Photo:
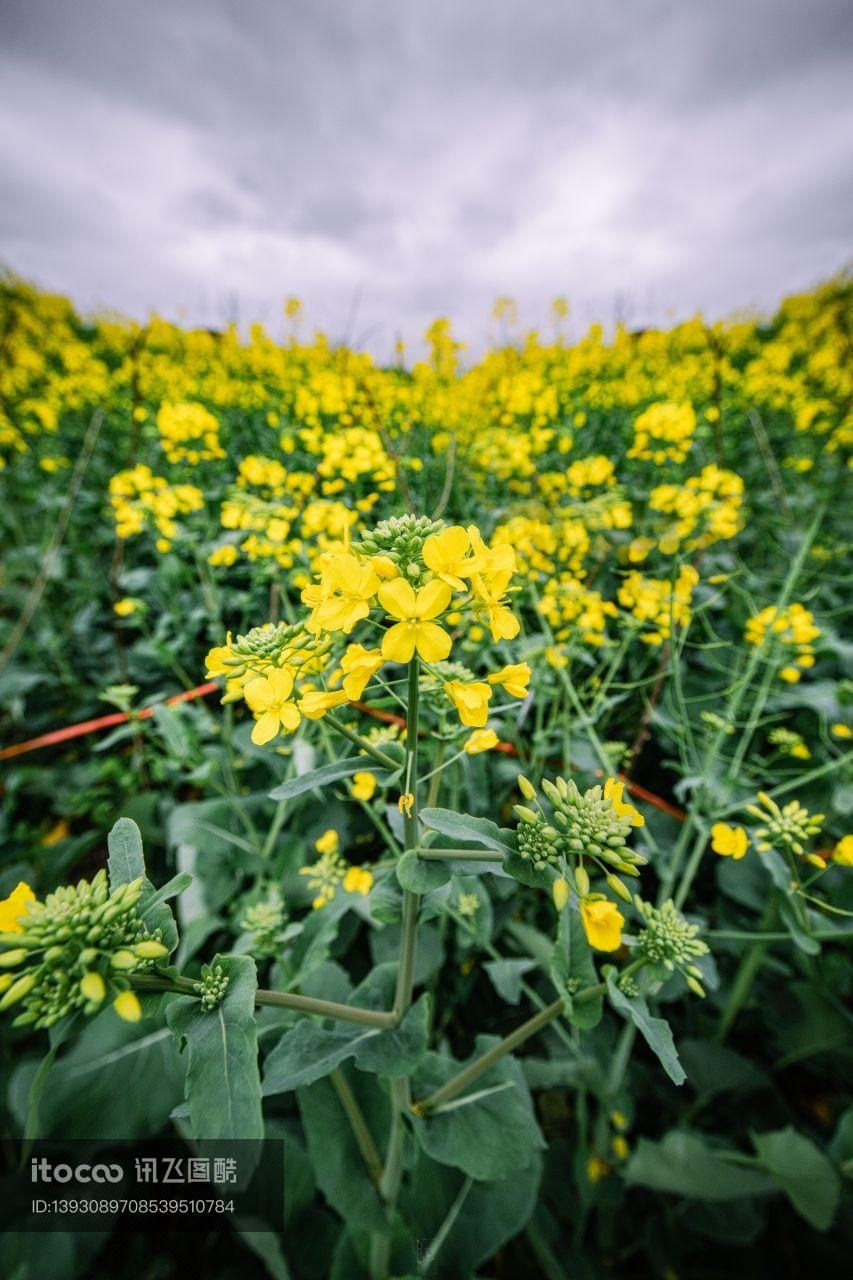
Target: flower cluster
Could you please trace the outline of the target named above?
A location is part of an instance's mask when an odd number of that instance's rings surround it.
[[[175,403],[163,402],[157,415],[157,426],[162,447],[170,462],[188,462],[192,467],[202,461],[225,458],[227,454],[220,444],[218,420],[206,409],[198,403]]]
[[[690,619],[692,594],[699,580],[698,571],[691,565],[682,565],[674,583],[665,580],[643,577],[639,572],[633,571],[627,575],[618,593],[619,602],[630,611],[639,627],[639,637],[642,642],[652,646],[659,646],[670,637],[673,627],[686,626]]]
[[[657,467],[669,461],[678,462],[684,461],[691,447],[696,426],[696,414],[691,404],[683,403],[660,402],[649,407],[635,420],[633,444],[628,452],[628,457],[652,461]]]
[[[755,844],[759,852],[767,852],[773,848],[799,856],[808,856],[807,847],[810,841],[820,833],[821,825],[825,818],[824,814],[812,814],[797,801],[793,800],[781,807],[766,792],[758,792],[759,806],[747,805],[748,812],[763,824],[755,830]]]
[[[614,778],[581,792],[573,781],[558,777],[552,782],[544,779],[540,787],[551,809],[548,813],[539,801],[536,790],[527,779],[519,777],[519,786],[525,799],[537,803],[536,811],[525,805],[515,805],[515,812],[520,821],[517,831],[519,854],[538,871],[550,866],[559,874],[551,892],[559,910],[569,901],[571,889],[566,876],[570,864],[574,866],[573,876],[583,925],[590,944],[599,950],[610,951],[621,945],[621,929],[624,919],[613,904],[603,894],[590,892],[590,877],[585,860],[602,874],[611,890],[625,901],[631,902],[630,892],[615,871],[635,878],[647,859],[627,847],[627,841],[633,828],[644,826],[644,819],[634,807],[623,799],[624,782]]]
[[[779,674],[780,678],[789,683],[798,683],[803,670],[814,666],[814,652],[813,641],[820,636],[820,629],[815,625],[812,613],[798,603],[793,603],[781,611],[775,606],[768,606],[748,619],[745,632],[747,642],[757,647],[769,643],[771,651],[769,660],[784,662]]]
[[[347,864],[339,852],[339,838],[336,829],[328,829],[315,843],[315,848],[320,856],[313,864],[300,869],[299,874],[307,878],[308,887],[316,894],[312,904],[314,910],[323,908],[335,897],[338,887],[342,887],[345,893],[355,893],[366,897],[373,885],[373,875],[369,868]]]
[[[217,964],[213,966],[205,964],[200,969],[200,980],[194,983],[194,991],[199,995],[201,1008],[207,1012],[211,1012],[218,1007],[225,995],[230,981],[229,977],[225,974],[221,965]]]
[[[143,887],[142,879],[119,886],[110,893],[105,871],[99,871],[91,882],[81,880],[76,885],[62,886],[40,903],[23,883],[0,907],[0,919],[5,931],[0,935],[1,1009],[22,1005],[14,1024],[47,1028],[77,1009],[89,1014],[96,1012],[109,997],[120,1016],[134,1022],[142,1015],[139,1003],[129,984],[128,975],[166,957],[169,952],[156,931],[150,934],[136,910]]]
[[[140,464],[129,470],[119,472],[111,478],[109,485],[110,499],[115,519],[117,537],[124,539],[137,535],[153,524],[159,535],[156,544],[157,550],[164,553],[170,550],[173,542],[181,530],[178,518],[200,510],[204,507],[204,496],[201,489],[189,484],[170,484],[164,477],[155,475],[150,467]]]
[[[696,959],[708,953],[709,949],[706,943],[699,938],[700,929],[698,925],[690,924],[678,910],[671,899],[657,907],[635,895],[634,904],[644,923],[637,940],[634,950],[636,954],[644,956],[650,965],[662,967],[667,973],[681,972],[691,990],[700,997],[706,993],[701,985],[702,972],[695,963]]]

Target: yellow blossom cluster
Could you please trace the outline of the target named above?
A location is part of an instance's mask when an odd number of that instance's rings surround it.
[[[135,536],[153,524],[159,535],[156,544],[158,550],[164,553],[170,549],[181,528],[178,518],[200,510],[204,507],[204,495],[201,489],[189,484],[171,484],[163,477],[154,474],[149,466],[139,464],[130,470],[119,472],[110,480],[109,493],[115,519],[117,536],[123,539]]]
[[[693,442],[693,436],[696,429],[696,414],[691,404],[663,402],[651,406],[635,419],[633,443],[628,451],[628,457],[651,461],[658,466],[668,462],[681,462],[685,460]]]
[[[203,405],[195,403],[175,403],[165,402],[160,406],[156,421],[162,447],[169,462],[188,462],[192,467],[203,461],[226,458],[227,454],[220,444],[218,420]]]
[[[796,683],[800,680],[802,671],[815,665],[813,641],[820,636],[820,629],[815,625],[813,614],[800,603],[793,603],[781,611],[775,606],[768,606],[748,619],[744,634],[748,643],[758,647],[768,642],[771,649],[771,661],[779,661],[783,664],[779,672],[780,678],[789,683]]]
[[[639,637],[642,642],[657,647],[671,636],[673,628],[685,626],[690,621],[692,593],[699,580],[699,574],[692,565],[682,565],[674,582],[644,576],[634,570],[627,575],[618,591],[618,602],[630,612],[640,628]]]

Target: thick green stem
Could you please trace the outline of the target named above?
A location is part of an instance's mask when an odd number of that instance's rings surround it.
[[[337,1068],[330,1074],[330,1079],[344,1110],[370,1177],[374,1184],[378,1186],[382,1173],[382,1165],[381,1158],[369,1129],[363,1113],[341,1069]]]
[[[290,992],[281,992],[265,989],[258,989],[255,994],[255,1006],[281,1007],[347,1022],[384,1029],[395,1027],[399,1020],[393,1011],[386,1012],[360,1008]],[[151,975],[132,975],[130,980],[135,989],[145,992],[173,992],[177,994],[196,995],[196,983],[191,979],[181,977],[173,979]]]
[[[409,663],[406,740],[406,756],[404,770],[404,846],[407,851],[417,849],[419,836],[417,759],[419,722],[419,659],[416,654]],[[389,1221],[394,1218],[402,1179],[405,1136],[404,1118],[410,1108],[411,1100],[408,1078],[391,1080],[390,1096],[392,1112],[385,1162],[379,1181],[379,1189]],[[403,895],[400,952],[392,1013],[399,1023],[411,1005],[416,954],[419,895],[404,889]],[[390,1273],[391,1241],[389,1236],[376,1234],[371,1239],[370,1262],[371,1280],[386,1280]]]
[[[425,1116],[453,1098],[497,1062],[517,1047],[536,1034],[562,1013],[565,1007],[563,999],[559,998],[522,1024],[484,1054],[477,1058],[438,1089],[413,1105],[412,1109],[417,1115]],[[582,1004],[606,994],[606,986],[602,982],[586,989],[573,998],[574,1004]]]

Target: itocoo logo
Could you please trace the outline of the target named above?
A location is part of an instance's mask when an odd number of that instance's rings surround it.
[[[32,1158],[31,1163],[31,1182],[48,1182],[67,1183],[72,1181],[83,1183],[116,1183],[122,1180],[123,1174],[122,1166],[115,1164],[80,1164],[72,1166],[64,1163],[55,1164],[45,1158]]]

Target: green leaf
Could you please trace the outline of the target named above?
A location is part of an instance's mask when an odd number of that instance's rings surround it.
[[[444,1113],[440,1111],[425,1118],[414,1118],[415,1135],[422,1150],[438,1163],[458,1168],[477,1181],[503,1179],[531,1165],[544,1145],[529,1092],[519,1062],[507,1055],[481,1076],[476,1084],[477,1100]],[[465,1064],[432,1052],[415,1076],[416,1096],[432,1091],[457,1074]],[[500,1042],[495,1036],[479,1036],[469,1062]],[[496,1092],[483,1093],[491,1088],[508,1084],[512,1086]]]
[[[536,961],[529,958],[487,960],[484,968],[498,995],[509,1004],[516,1005],[520,1003],[522,992],[522,980],[524,975],[537,967]]]
[[[328,1028],[316,1022],[305,1019],[286,1031],[264,1063],[263,1092],[265,1096],[291,1091],[311,1084],[329,1074],[343,1061],[352,1057],[363,1042],[375,1038],[378,1033],[376,1028],[362,1028],[354,1030],[350,1027],[339,1026]]]
[[[443,860],[421,859],[414,850],[407,850],[399,859],[396,866],[396,875],[401,886],[413,893],[424,894],[442,886],[451,880],[450,862]]]
[[[572,997],[577,991],[596,984],[598,980],[591,949],[586,939],[579,914],[565,907],[559,914],[557,937],[550,961],[550,971],[552,979],[565,1004],[566,1015],[573,1024],[583,1029],[591,1029],[599,1023],[603,1014],[603,997],[575,1005]]]
[[[621,1014],[633,1022],[659,1060],[669,1076],[676,1085],[681,1085],[687,1077],[680,1063],[669,1024],[663,1019],[651,1016],[644,996],[628,997],[617,985],[618,974],[611,968],[605,974],[610,1001]]]
[[[643,1186],[652,1190],[708,1201],[728,1201],[769,1192],[774,1189],[772,1181],[762,1171],[729,1163],[724,1157],[725,1153],[708,1146],[699,1135],[688,1132],[671,1131],[659,1143],[641,1137],[623,1172],[628,1184]]]
[[[311,1164],[318,1186],[333,1208],[356,1230],[387,1234],[390,1230],[388,1220],[373,1183],[367,1178],[364,1162],[340,1101],[331,1083],[325,1078],[299,1090],[297,1098]],[[347,1079],[365,1118],[369,1130],[378,1144],[389,1131],[390,1111],[386,1097],[377,1089],[375,1080],[355,1072],[347,1072]]]
[[[781,1130],[752,1135],[752,1141],[760,1161],[771,1177],[785,1193],[798,1213],[818,1231],[827,1231],[835,1216],[840,1198],[841,1186],[839,1175],[830,1160],[809,1138],[789,1126]]]
[[[471,1276],[526,1225],[535,1209],[542,1173],[542,1160],[539,1152],[523,1170],[515,1170],[511,1178],[486,1182],[468,1181],[460,1171],[431,1161],[421,1152],[402,1202],[403,1214],[425,1253],[440,1233],[434,1264],[436,1276]],[[424,1274],[434,1274],[431,1266]]]
[[[704,1100],[726,1092],[751,1090],[770,1087],[770,1082],[766,1074],[747,1059],[733,1050],[712,1040],[689,1039],[680,1042],[679,1053],[683,1061],[689,1083]]]
[[[368,771],[374,774],[378,785],[383,785],[396,775],[392,771],[376,766],[367,755],[359,755],[338,761],[334,761],[317,769],[297,776],[281,784],[269,793],[269,798],[279,801],[295,798],[310,790],[319,789],[359,772]]]
[[[195,1138],[263,1138],[264,1128],[261,1107],[261,1090],[257,1058],[257,1039],[254,1015],[254,1003],[257,981],[255,961],[249,956],[216,956],[212,966],[221,965],[229,984],[222,1002],[213,1011],[204,1011],[196,998],[182,998],[169,1005],[166,1012],[167,1023],[179,1043],[187,1045],[188,1059],[185,1096],[188,1103],[192,1133]]]
[[[145,876],[145,866],[141,833],[136,823],[130,819],[122,817],[115,823],[108,836],[108,865],[110,886],[113,891],[121,885],[132,882]]]
[[[355,1057],[356,1064],[361,1070],[393,1078],[409,1075],[420,1065],[426,1055],[429,1032],[429,996],[425,992],[413,1005],[397,1027],[382,1031],[369,1040],[361,1040],[356,1048]]]
[[[514,832],[508,829],[502,829],[489,819],[475,817],[440,808],[426,808],[421,811],[420,816],[425,825],[435,831],[456,841],[471,843],[497,852],[504,855],[514,852]]]

